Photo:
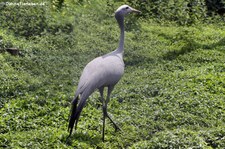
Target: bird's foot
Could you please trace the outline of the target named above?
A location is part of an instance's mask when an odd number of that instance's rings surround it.
[[[115,126],[115,132],[120,131],[122,131],[122,129],[116,125]]]

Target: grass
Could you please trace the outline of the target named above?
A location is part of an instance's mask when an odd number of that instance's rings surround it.
[[[225,104],[224,100],[225,82],[225,54],[224,50],[225,44],[225,27],[214,24],[209,25],[203,24],[198,24],[194,26],[180,26],[172,24],[161,25],[150,20],[139,19],[135,16],[126,18],[126,35],[124,60],[126,65],[125,73],[123,77],[114,89],[108,108],[110,114],[123,131],[115,132],[113,127],[107,119],[105,142],[101,142],[102,118],[102,112],[98,102],[99,95],[96,91],[88,100],[87,104],[82,113],[77,131],[67,140],[67,129],[70,104],[82,70],[86,63],[96,57],[111,51],[117,47],[119,35],[119,31],[116,22],[112,16],[101,15],[104,9],[97,14],[88,14],[87,9],[80,7],[75,21],[68,22],[73,25],[73,30],[69,33],[60,31],[55,34],[45,32],[42,36],[38,36],[33,39],[26,39],[22,37],[15,36],[7,31],[2,29],[0,33],[4,47],[10,44],[20,48],[20,56],[12,56],[4,51],[0,55],[0,108],[0,148],[7,148],[127,148],[225,148]]]

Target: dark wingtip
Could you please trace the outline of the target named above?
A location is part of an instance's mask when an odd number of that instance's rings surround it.
[[[68,127],[69,136],[71,136],[73,129],[73,127],[70,127],[70,124]]]
[[[69,138],[72,134],[73,128],[68,128],[69,135],[68,136]]]
[[[73,100],[70,114],[70,116],[68,128],[69,136],[67,137],[70,137],[72,133],[75,121],[76,121],[76,115],[75,117],[76,113],[77,105],[78,101],[78,97],[77,97]]]
[[[76,120],[74,116],[71,115],[71,116],[68,127],[68,131],[70,134],[71,136],[72,133],[75,121]]]

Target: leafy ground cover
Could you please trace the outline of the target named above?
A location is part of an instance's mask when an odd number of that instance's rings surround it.
[[[96,91],[88,100],[87,104],[82,113],[77,131],[73,134],[71,138],[67,139],[68,134],[67,129],[70,104],[81,72],[86,63],[98,56],[114,50],[117,46],[119,35],[119,31],[115,20],[104,3],[99,4],[93,2],[95,7],[91,9],[90,5],[82,5],[67,8],[73,10],[65,10],[54,15],[47,24],[52,24],[52,28],[48,28],[43,32],[27,39],[22,35],[17,35],[2,27],[0,31],[1,46],[0,61],[0,148],[135,148],[225,148],[225,66],[225,29],[224,24],[198,24],[191,26],[181,26],[171,23],[160,24],[150,19],[142,18],[138,16],[130,16],[126,18],[126,36],[124,60],[126,65],[125,75],[115,88],[108,109],[110,114],[123,131],[115,132],[113,126],[107,120],[106,131],[106,142],[101,142],[102,118],[102,112],[98,102],[99,95]],[[20,51],[20,56],[13,56],[3,50],[9,46],[19,47]],[[60,18],[67,20],[60,22]],[[66,21],[67,26],[63,25]]]

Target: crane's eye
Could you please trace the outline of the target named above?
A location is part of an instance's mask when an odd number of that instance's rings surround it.
[[[129,9],[129,7],[126,7],[126,9]]]

